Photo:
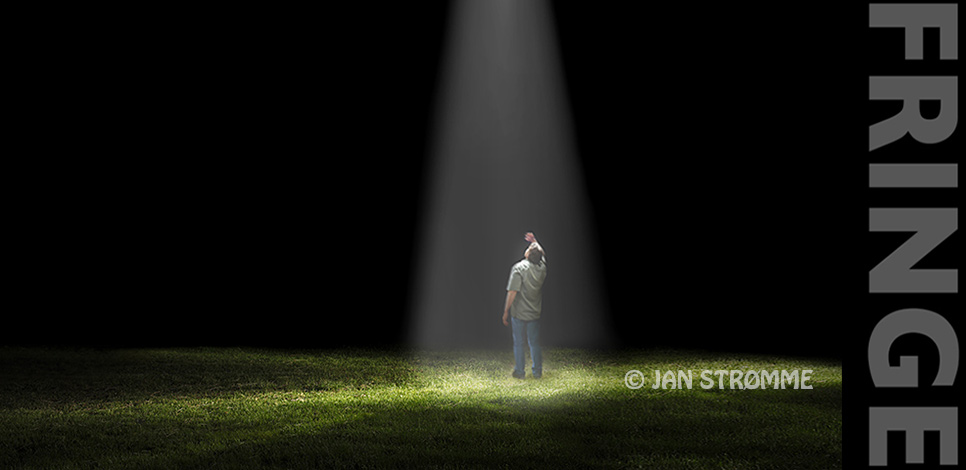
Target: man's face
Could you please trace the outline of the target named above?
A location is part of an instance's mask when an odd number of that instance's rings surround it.
[[[525,258],[529,258],[530,251],[536,249],[537,244],[535,243],[531,243],[526,250],[525,249],[524,256]]]

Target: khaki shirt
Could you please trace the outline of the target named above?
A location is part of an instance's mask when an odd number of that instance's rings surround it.
[[[529,321],[540,319],[542,304],[542,287],[547,273],[545,257],[537,266],[525,258],[512,267],[506,291],[518,291],[511,308],[511,316],[520,320]]]

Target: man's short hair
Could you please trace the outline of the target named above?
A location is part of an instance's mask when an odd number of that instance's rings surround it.
[[[542,261],[543,257],[543,253],[541,249],[535,243],[531,244],[527,258],[531,263],[538,264]]]

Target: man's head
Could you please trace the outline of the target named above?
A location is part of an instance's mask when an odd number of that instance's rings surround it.
[[[538,264],[542,261],[543,253],[538,244],[534,242],[529,245],[524,254],[525,256],[531,263]]]

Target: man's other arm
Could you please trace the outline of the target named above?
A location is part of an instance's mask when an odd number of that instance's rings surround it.
[[[508,290],[507,293],[505,307],[502,319],[504,325],[509,327],[509,315],[511,306],[514,301],[518,291],[514,290]]]

